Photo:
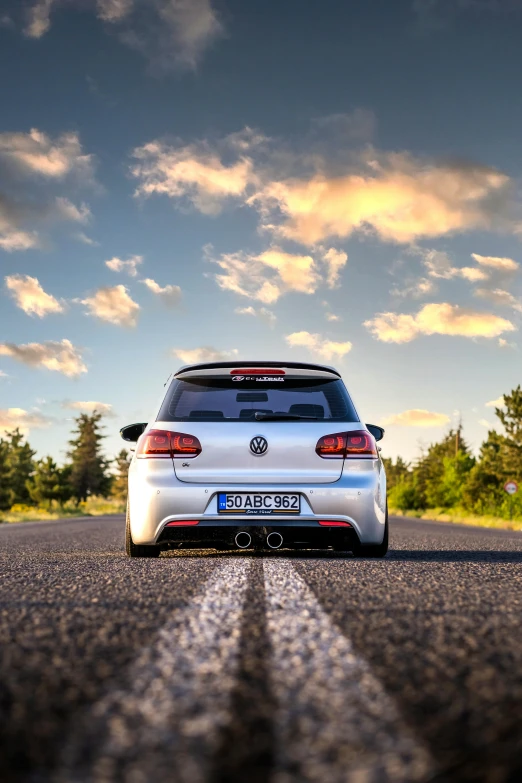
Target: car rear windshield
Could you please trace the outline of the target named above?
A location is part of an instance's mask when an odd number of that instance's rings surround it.
[[[293,416],[313,419],[358,422],[357,415],[342,381],[337,379],[311,378],[279,378],[215,377],[201,377],[174,381],[171,386],[158,416],[158,421],[188,421],[193,420],[216,421],[254,421],[256,412],[267,414],[289,414]]]

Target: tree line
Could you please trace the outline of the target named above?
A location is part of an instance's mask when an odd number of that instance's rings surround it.
[[[421,510],[429,508],[460,509],[479,514],[522,517],[522,489],[511,499],[503,489],[506,482],[513,479],[522,485],[522,390],[520,385],[509,394],[503,395],[503,405],[495,409],[495,414],[502,426],[503,434],[491,429],[481,446],[478,457],[474,457],[464,437],[462,425],[450,430],[440,441],[423,450],[419,458],[412,464],[398,457],[394,463],[392,459],[384,459],[387,474],[390,508],[404,510]]]
[[[79,504],[91,496],[126,498],[129,457],[128,452],[123,448],[112,461],[103,456],[102,414],[95,410],[91,415],[81,414],[75,418],[75,428],[69,441],[65,464],[61,467],[49,456],[36,460],[36,454],[18,428],[6,433],[0,440],[0,511],[9,509],[18,504],[51,507],[55,503],[62,505],[71,500]]]

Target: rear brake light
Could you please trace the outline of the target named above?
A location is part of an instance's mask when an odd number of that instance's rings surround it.
[[[319,520],[318,522],[320,526],[337,527],[351,527],[350,523],[340,520]]]
[[[321,437],[317,443],[316,448],[316,452],[320,457],[327,458],[377,458],[377,451],[375,442],[373,436],[367,431],[362,430],[342,433],[338,433]]]
[[[285,375],[285,371],[280,369],[270,368],[244,368],[240,369],[235,369],[230,372],[230,375],[267,375],[278,376]]]
[[[198,438],[184,433],[180,433],[161,430],[149,430],[142,437],[138,443],[136,455],[139,458],[168,458],[179,457],[192,458],[200,454],[202,450],[200,442]]]

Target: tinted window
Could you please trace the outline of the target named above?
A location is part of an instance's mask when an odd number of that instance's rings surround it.
[[[256,411],[294,414],[322,419],[352,422],[358,421],[355,411],[342,381],[332,380],[299,378],[269,379],[246,378],[241,381],[235,381],[229,376],[174,381],[158,415],[159,421],[181,421],[194,420],[217,421],[253,421]]]

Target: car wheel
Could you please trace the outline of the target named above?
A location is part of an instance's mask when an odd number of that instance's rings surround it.
[[[363,545],[358,542],[353,546],[353,553],[355,557],[366,558],[384,558],[388,551],[389,526],[388,523],[388,510],[386,506],[386,514],[384,534],[382,543],[377,545]]]
[[[149,545],[137,545],[133,543],[130,526],[130,515],[129,504],[127,501],[126,524],[125,547],[127,556],[132,557],[158,557],[160,553],[161,549],[159,546]]]

